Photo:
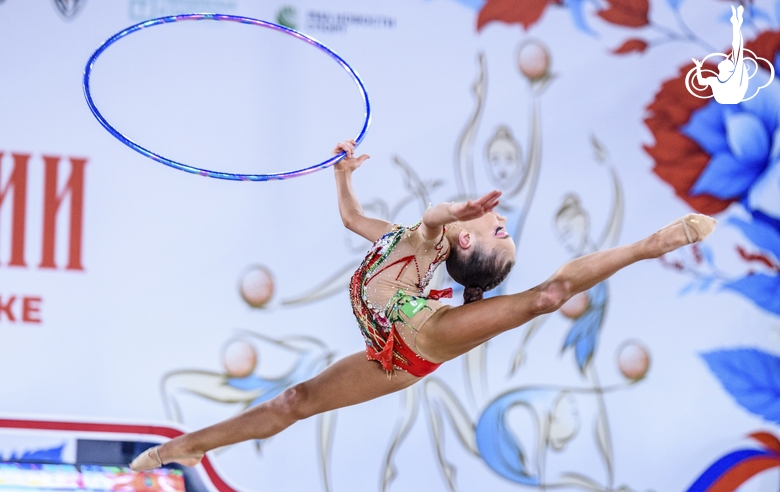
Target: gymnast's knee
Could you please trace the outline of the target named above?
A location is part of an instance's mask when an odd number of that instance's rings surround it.
[[[558,310],[572,295],[569,283],[565,281],[553,278],[537,287],[537,296],[535,308],[536,313],[541,314],[551,313]]]
[[[309,387],[304,383],[298,383],[284,391],[276,400],[276,404],[278,412],[293,423],[307,418],[313,415]]]

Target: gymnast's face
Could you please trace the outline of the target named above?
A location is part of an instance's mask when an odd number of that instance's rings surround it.
[[[508,259],[515,260],[516,247],[512,237],[505,229],[506,223],[506,217],[500,215],[496,212],[490,212],[477,219],[466,221],[462,223],[462,230],[459,236],[459,240],[461,248],[467,249],[478,243],[486,250],[499,252]]]

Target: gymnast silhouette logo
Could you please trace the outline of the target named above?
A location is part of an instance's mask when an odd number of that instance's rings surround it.
[[[690,93],[696,97],[704,99],[712,97],[720,104],[735,104],[749,100],[756,96],[760,90],[768,86],[774,78],[774,67],[769,61],[758,56],[749,49],[744,48],[743,37],[741,31],[744,7],[740,5],[736,10],[732,5],[732,16],[730,20],[732,24],[732,51],[730,55],[722,53],[712,53],[700,61],[693,59],[695,66],[688,73],[685,79],[686,87]],[[749,96],[745,98],[749,85],[749,81],[759,72],[759,60],[763,61],[769,71],[769,77],[766,83],[758,88]],[[701,67],[711,57],[722,57],[723,59],[718,65],[718,73]],[[712,94],[704,96],[697,94],[697,92],[705,92],[708,86],[712,88]],[[704,77],[702,73],[709,73],[714,76]]]

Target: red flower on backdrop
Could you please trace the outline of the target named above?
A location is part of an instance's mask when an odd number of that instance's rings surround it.
[[[479,13],[477,21],[477,29],[481,30],[486,24],[495,21],[503,22],[509,24],[520,24],[526,29],[538,22],[549,5],[564,5],[564,0],[487,0]],[[610,23],[622,26],[635,28],[648,25],[649,0],[606,0],[607,7],[597,12],[600,17]],[[567,4],[568,7],[578,9],[578,16],[582,15],[582,2],[576,2],[577,7]],[[644,46],[640,50],[635,42],[624,53],[631,51],[644,51]]]
[[[664,82],[653,100],[647,107],[649,114],[644,121],[656,140],[654,144],[642,146],[655,162],[653,172],[673,187],[676,195],[686,202],[696,211],[707,214],[714,214],[720,212],[738,198],[723,199],[707,194],[692,194],[691,189],[710,162],[711,156],[696,142],[681,132],[681,128],[687,124],[694,112],[708,104],[709,100],[693,97],[685,88],[685,75],[694,65],[689,63],[680,68],[677,76]],[[773,60],[776,52],[780,51],[780,31],[772,31],[763,33],[753,41],[745,43],[745,47],[755,52],[757,56]],[[703,66],[717,72],[715,65]]]
[[[714,214],[726,208],[730,202],[718,199],[710,195],[702,195],[692,196],[688,193],[710,161],[710,156],[694,141],[679,132],[680,128],[688,122],[693,112],[707,104],[707,100],[693,97],[686,89],[684,80],[687,73],[695,64],[689,63],[681,68],[676,78],[664,82],[654,101],[646,108],[651,114],[644,120],[655,139],[655,145],[643,145],[645,150],[655,161],[653,172],[673,187],[677,196],[687,202],[693,209],[706,214]],[[706,66],[702,67],[712,70],[717,67]]]
[[[601,18],[611,23],[623,26],[635,28],[645,26],[649,24],[648,12],[649,12],[649,0],[606,0],[608,7],[602,10],[597,13]]]
[[[539,21],[548,5],[553,4],[562,5],[563,0],[488,0],[479,13],[477,21],[477,30],[481,30],[487,23],[494,21],[498,21],[510,24],[521,24],[526,30],[532,25]]]

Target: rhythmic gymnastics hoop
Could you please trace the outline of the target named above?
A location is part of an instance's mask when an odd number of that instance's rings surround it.
[[[95,117],[106,130],[117,139],[132,149],[151,159],[176,169],[203,176],[220,179],[240,181],[260,181],[281,180],[306,175],[333,165],[347,155],[344,151],[329,159],[309,167],[293,171],[267,174],[240,174],[208,170],[192,166],[169,159],[153,152],[136,143],[114,128],[103,116],[94,103],[90,88],[90,78],[93,66],[97,59],[107,48],[120,39],[136,31],[159,25],[182,21],[205,20],[228,21],[265,27],[294,37],[316,47],[330,56],[347,72],[357,86],[364,103],[364,121],[361,129],[355,140],[358,145],[362,141],[369,126],[371,118],[371,111],[369,99],[363,83],[356,71],[342,58],[329,48],[315,39],[293,29],[262,20],[246,17],[213,13],[190,13],[156,18],[133,25],[115,34],[98,47],[89,59],[86,65],[83,78],[83,89],[87,104]]]

